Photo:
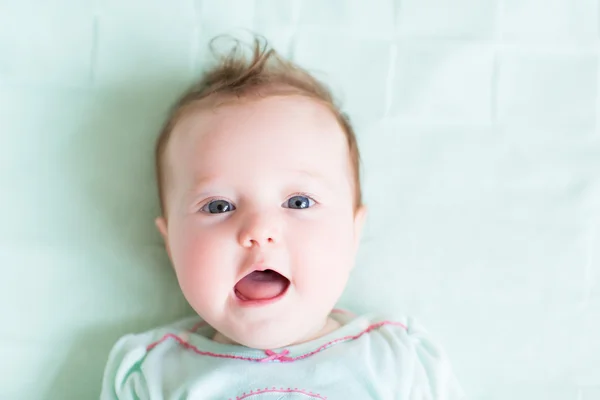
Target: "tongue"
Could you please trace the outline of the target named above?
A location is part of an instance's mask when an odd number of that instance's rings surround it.
[[[244,300],[263,300],[273,298],[282,293],[286,288],[288,283],[287,279],[275,271],[268,270],[266,271],[255,271],[246,276],[236,284],[235,289],[238,295]]]

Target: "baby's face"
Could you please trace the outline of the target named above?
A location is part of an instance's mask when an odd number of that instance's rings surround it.
[[[168,219],[157,218],[157,224],[163,235],[183,294],[197,313],[226,338],[246,346],[263,349],[282,347],[309,339],[322,329],[329,313],[342,293],[353,265],[364,213],[363,209],[355,210],[353,198],[354,192],[347,140],[332,113],[319,103],[300,96],[266,98],[197,111],[183,118],[176,126],[166,153],[167,182],[165,186]]]

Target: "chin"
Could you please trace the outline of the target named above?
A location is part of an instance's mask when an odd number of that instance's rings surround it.
[[[250,337],[247,335],[242,335],[235,341],[241,345],[251,348],[261,350],[267,350],[285,347],[290,345],[296,342],[295,338],[286,338],[279,335],[277,337],[263,334],[259,333],[254,337]]]
[[[230,337],[234,341],[239,344],[251,348],[261,350],[269,350],[286,347],[303,341],[310,332],[305,332],[302,330],[287,328],[282,328],[282,323],[272,324],[267,323],[252,327],[248,326],[244,329],[235,330]]]

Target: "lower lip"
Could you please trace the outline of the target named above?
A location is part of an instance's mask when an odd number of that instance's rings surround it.
[[[240,297],[237,293],[237,291],[234,291],[234,296],[238,304],[242,307],[260,307],[272,304],[277,302],[281,300],[287,293],[289,289],[290,283],[288,283],[287,287],[278,295],[274,297],[266,299],[256,300],[245,300]]]

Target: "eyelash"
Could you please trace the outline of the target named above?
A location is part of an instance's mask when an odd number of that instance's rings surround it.
[[[300,196],[307,197],[314,201],[314,205],[318,205],[320,201],[316,200],[314,195],[306,192],[295,192],[287,197],[285,201],[289,201],[289,199],[296,196]],[[209,204],[214,201],[223,200],[221,201],[226,201],[234,205],[235,206],[234,202],[222,197],[213,197],[215,198],[210,198],[206,200],[198,207],[198,211],[200,211]]]
[[[309,193],[303,192],[297,192],[287,197],[285,201],[287,201],[291,198],[296,196],[300,196],[307,197],[314,201],[316,205],[320,203],[315,199],[315,196]]]

